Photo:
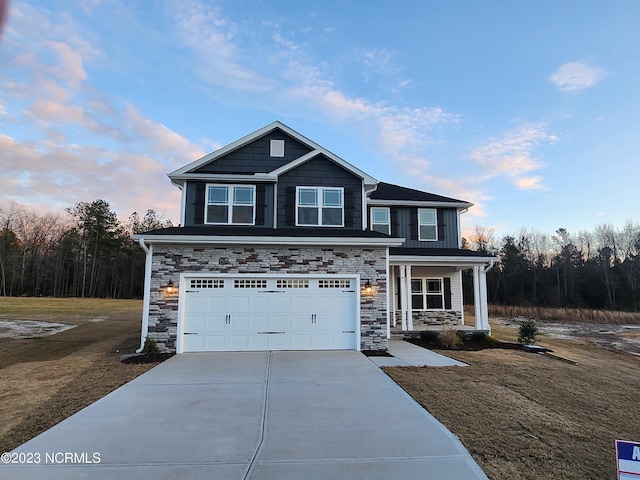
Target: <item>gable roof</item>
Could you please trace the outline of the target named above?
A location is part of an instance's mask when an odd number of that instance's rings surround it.
[[[371,205],[386,205],[390,204],[399,205],[418,205],[445,206],[467,208],[472,207],[472,203],[431,193],[387,183],[383,182],[379,182],[375,191],[370,194],[368,203]]]
[[[326,156],[334,162],[362,179],[366,185],[374,185],[379,184],[377,180],[333,153],[280,122],[276,121],[270,124],[194,161],[168,174],[174,184],[179,184],[188,179],[197,178],[203,178],[196,171],[207,164],[213,162],[277,129],[285,133],[311,149],[309,153],[268,173],[259,173],[245,176],[249,178],[255,176],[264,179],[277,180],[277,176],[321,154]]]

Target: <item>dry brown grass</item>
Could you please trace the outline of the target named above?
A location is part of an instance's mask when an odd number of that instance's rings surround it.
[[[460,439],[492,480],[603,479],[616,477],[614,439],[637,439],[640,431],[640,421],[635,414],[640,388],[640,358],[625,353],[609,351],[588,342],[543,337],[540,343],[571,363],[544,355],[537,355],[515,350],[453,351],[438,352],[467,363],[469,367],[408,367],[384,368],[388,374]],[[504,341],[514,341],[518,330],[492,325],[493,335]]]
[[[78,325],[72,329],[47,337],[28,339],[0,339],[0,452],[9,451],[49,428],[149,369],[154,365],[126,365],[119,361],[120,353],[133,352],[139,345],[139,334],[142,302],[82,299],[0,298],[0,319],[33,319]],[[96,317],[104,320],[95,323]]]
[[[588,323],[611,324],[640,324],[640,313],[636,312],[626,312],[601,310],[562,308],[515,306],[489,305],[489,316],[494,317],[502,317],[513,318],[522,316],[536,320],[571,323]]]

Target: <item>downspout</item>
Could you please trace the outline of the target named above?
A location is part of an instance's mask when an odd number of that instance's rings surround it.
[[[481,290],[482,300],[482,307],[481,309],[483,317],[483,323],[488,329],[490,335],[491,331],[488,319],[488,297],[486,277],[486,273],[492,269],[494,265],[494,260],[490,258],[488,267],[483,267],[482,272],[482,286]]]
[[[135,352],[139,353],[142,352],[148,332],[148,325],[150,305],[151,276],[152,268],[153,245],[146,246],[143,238],[139,238],[139,244],[140,246],[146,254],[145,267],[144,293],[143,296],[143,308],[141,332],[141,337],[140,348]]]
[[[469,208],[465,208],[463,209],[458,209],[457,220],[458,241],[458,248],[462,248],[462,242],[461,221],[461,215],[467,212]]]

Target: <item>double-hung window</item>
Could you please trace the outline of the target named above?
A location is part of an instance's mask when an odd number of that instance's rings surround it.
[[[443,278],[413,278],[411,281],[411,294],[412,310],[440,310],[444,308],[444,299]]]
[[[205,220],[206,224],[226,224],[249,225],[255,224],[255,186],[237,185],[207,185],[206,209]]]
[[[371,207],[371,230],[379,232],[390,235],[390,209],[385,207]]]
[[[418,241],[438,241],[437,228],[437,213],[436,209],[418,209]]]
[[[344,192],[343,188],[333,187],[297,187],[296,225],[301,226],[336,226],[340,227],[344,226]]]

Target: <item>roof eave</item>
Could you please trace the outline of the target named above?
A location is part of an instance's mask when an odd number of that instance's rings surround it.
[[[490,263],[499,261],[501,257],[489,257],[457,256],[429,256],[407,255],[389,255],[389,261],[390,265],[396,265],[405,264],[429,266],[476,266],[485,265]]]
[[[368,199],[367,201],[368,205],[375,206],[407,206],[430,207],[468,208],[472,207],[474,204],[469,202],[455,201],[447,202],[449,201],[422,201],[400,200],[369,199]]]
[[[405,238],[372,238],[350,237],[289,237],[267,236],[208,236],[186,235],[152,235],[138,234],[130,236],[134,240],[141,240],[149,244],[200,244],[223,245],[275,245],[298,246],[363,246],[398,247],[404,243]]]

